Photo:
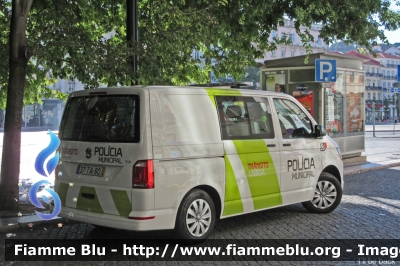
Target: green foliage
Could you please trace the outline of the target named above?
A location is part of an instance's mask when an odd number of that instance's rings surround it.
[[[348,44],[355,43],[369,50],[377,37],[384,39],[383,32],[384,28],[393,30],[399,28],[400,14],[389,9],[390,0],[364,0],[361,5],[359,0],[312,0],[280,1],[248,0],[244,1],[234,0],[183,0],[165,1],[143,0],[139,1],[139,42],[129,45],[126,41],[126,1],[104,0],[34,0],[26,31],[33,56],[29,63],[26,80],[25,95],[25,104],[40,101],[40,95],[66,97],[49,89],[56,79],[78,79],[84,83],[87,89],[95,88],[101,83],[109,86],[116,85],[129,85],[136,77],[127,61],[132,55],[137,54],[139,59],[139,71],[138,75],[140,84],[186,84],[192,81],[205,84],[209,79],[208,72],[213,71],[217,77],[231,74],[236,80],[240,80],[246,67],[254,66],[254,59],[263,57],[266,50],[275,50],[277,44],[287,44],[291,42],[290,38],[275,38],[270,42],[270,32],[283,25],[285,18],[295,19],[295,30],[300,36],[307,52],[311,53],[311,44],[316,36],[312,36],[303,26],[310,28],[313,23],[321,23],[320,37],[328,44],[341,40]],[[0,107],[4,109],[8,76],[8,61],[10,13],[10,0],[0,0]],[[194,51],[201,51],[200,58],[193,57]]]

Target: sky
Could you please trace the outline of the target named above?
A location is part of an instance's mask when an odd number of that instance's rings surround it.
[[[389,43],[393,44],[394,43],[400,43],[400,30],[395,30],[397,31],[385,31],[385,35],[387,38],[389,42]]]
[[[399,30],[393,31],[385,31],[385,35],[387,38],[389,42],[389,43],[394,44],[392,43],[400,42],[400,28]],[[400,11],[400,7],[398,6],[396,6],[395,1],[392,0],[391,2],[392,2],[390,7],[391,9],[396,11]]]

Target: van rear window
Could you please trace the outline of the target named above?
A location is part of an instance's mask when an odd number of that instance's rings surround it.
[[[70,98],[65,109],[60,127],[59,138],[62,140],[78,141],[97,142],[120,142],[135,143],[139,142],[139,97],[135,95],[113,96],[106,95],[102,96],[98,95],[94,96],[76,97]]]

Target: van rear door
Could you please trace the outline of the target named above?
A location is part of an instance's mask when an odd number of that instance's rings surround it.
[[[141,152],[140,136],[139,95],[115,95],[106,93],[98,95],[88,95],[70,98],[65,109],[62,122],[60,128],[59,137],[61,141],[60,148],[60,162],[56,175],[57,191],[64,206],[87,211],[127,216],[132,210],[132,169],[135,162],[143,158],[151,159]]]

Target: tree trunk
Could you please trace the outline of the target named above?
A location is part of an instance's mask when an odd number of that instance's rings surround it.
[[[10,45],[9,70],[9,78],[7,96],[6,114],[5,119],[1,169],[0,190],[0,210],[14,210],[17,208],[19,196],[19,186],[18,188],[20,169],[21,126],[22,118],[22,113],[27,64],[32,54],[28,46],[26,35],[26,26],[28,16],[33,0],[12,0],[12,10],[11,27],[9,39]]]

